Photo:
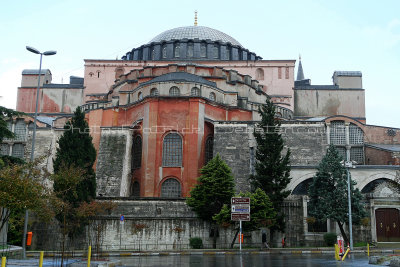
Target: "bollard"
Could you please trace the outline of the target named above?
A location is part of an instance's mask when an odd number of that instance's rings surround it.
[[[42,251],[40,252],[39,267],[42,267],[43,265],[43,260],[44,252]]]
[[[6,267],[6,257],[2,257],[1,266],[2,267]]]
[[[367,243],[367,254],[369,258],[370,252],[369,243]]]
[[[91,245],[90,247],[89,245],[88,252],[87,267],[90,267],[91,253]]]
[[[337,244],[335,244],[335,258],[338,262],[340,259],[339,252],[339,248]]]
[[[344,260],[345,259],[347,255],[350,250],[349,248],[348,248],[345,253],[342,259],[343,262]]]

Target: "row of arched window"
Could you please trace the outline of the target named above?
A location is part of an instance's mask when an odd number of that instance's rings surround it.
[[[181,94],[180,90],[178,87],[174,86],[169,89],[169,96],[180,96]],[[191,90],[191,96],[201,96],[201,90],[197,87],[193,87]],[[157,88],[152,88],[150,91],[150,96],[158,96],[159,94],[159,92]],[[212,101],[216,101],[216,95],[214,92],[210,92],[208,98]],[[139,101],[143,99],[143,94],[142,92],[138,92],[138,99]]]
[[[183,149],[182,141],[182,137],[177,133],[173,132],[166,135],[163,140],[162,161],[162,167],[178,167],[182,166],[182,147]],[[142,153],[142,139],[140,135],[138,135],[133,138],[132,151],[132,164],[131,162],[132,169],[136,169],[141,167]],[[206,140],[205,145],[205,163],[206,163],[213,158],[213,137],[209,136]]]
[[[168,178],[162,183],[161,188],[161,190],[160,197],[167,198],[176,198],[181,197],[181,185],[179,181],[177,179],[173,178]],[[134,197],[140,197],[140,185],[138,181],[136,181],[132,184],[131,195]]]
[[[194,43],[189,42],[187,45],[186,53],[186,57],[189,58],[193,58],[194,56]],[[175,43],[173,47],[173,54],[175,58],[179,58],[181,55],[181,44],[179,43]],[[216,59],[220,58],[220,49],[218,45],[213,45],[212,48],[212,57]],[[207,57],[207,44],[205,43],[201,43],[200,46],[200,57],[205,58]],[[165,43],[162,47],[162,58],[165,59],[167,58],[167,46]],[[231,51],[231,47],[227,47],[226,56],[227,56],[226,60],[230,60]],[[155,49],[153,48],[151,52],[151,56],[152,60],[155,60]]]

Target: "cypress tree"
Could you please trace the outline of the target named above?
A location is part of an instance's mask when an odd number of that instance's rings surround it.
[[[269,97],[266,99],[266,104],[259,108],[259,113],[261,117],[261,122],[257,124],[254,134],[257,143],[255,169],[255,174],[250,176],[250,180],[253,188],[260,188],[266,193],[273,205],[274,210],[277,212],[276,224],[271,227],[271,237],[274,230],[284,231],[285,228],[284,217],[281,211],[281,207],[283,200],[291,193],[286,188],[290,181],[290,151],[289,149],[283,154],[284,145],[284,141],[280,133],[281,122],[276,117],[276,111],[274,106]]]
[[[76,167],[84,170],[84,176],[81,182],[77,186],[75,191],[66,194],[64,199],[76,207],[83,201],[88,202],[95,197],[96,191],[96,185],[95,174],[93,169],[93,165],[96,159],[96,151],[92,142],[92,138],[89,133],[89,129],[88,124],[85,120],[85,116],[79,106],[76,110],[72,119],[66,123],[64,127],[65,131],[58,141],[59,147],[57,148],[56,157],[53,161],[54,165],[54,173],[58,174],[63,168],[67,169],[71,167]],[[59,182],[55,181],[53,186],[55,193],[60,189]]]

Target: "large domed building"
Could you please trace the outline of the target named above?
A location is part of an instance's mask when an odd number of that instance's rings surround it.
[[[256,144],[252,132],[259,119],[258,109],[269,96],[277,107],[277,115],[282,122],[282,133],[287,148],[291,148],[291,181],[288,188],[293,192],[284,204],[287,226],[286,236],[288,245],[296,246],[313,242],[316,235],[321,237],[324,232],[338,230],[334,222],[324,222],[316,229],[306,224],[308,186],[329,144],[335,145],[344,158],[357,162],[358,166],[350,174],[366,197],[365,204],[370,214],[370,224],[364,228],[357,228],[356,232],[364,231],[374,241],[400,240],[400,232],[393,228],[390,232],[382,231],[381,227],[400,222],[397,208],[399,195],[392,185],[399,178],[400,152],[399,129],[367,125],[365,113],[365,91],[362,87],[362,73],[357,71],[334,71],[332,85],[312,85],[310,80],[305,78],[300,60],[296,82],[294,78],[295,60],[265,60],[248,49],[230,35],[208,27],[189,26],[171,29],[158,34],[147,43],[128,51],[120,60],[86,59],[83,80],[73,76],[69,85],[51,84],[51,71],[43,71],[40,105],[40,122],[50,127],[38,130],[39,155],[48,151],[54,157],[56,139],[61,132],[52,130],[60,127],[78,105],[85,111],[97,153],[96,170],[98,198],[114,198],[119,206],[116,212],[124,215],[133,225],[137,219],[156,228],[175,228],[179,218],[180,237],[202,236],[205,243],[210,242],[207,225],[200,223],[184,204],[184,199],[196,183],[200,169],[218,152],[234,173],[237,191],[249,190],[248,177],[254,170]],[[22,73],[22,83],[18,91],[18,110],[29,113],[33,111],[38,71],[27,70]],[[2,145],[2,154],[13,154],[13,146],[29,148],[29,138],[12,141]],[[171,231],[157,233],[168,242],[177,238],[178,232]],[[115,240],[115,225],[110,222],[110,231],[105,238],[111,245]],[[20,129],[21,122],[14,122],[10,129]],[[134,243],[136,236],[127,238]],[[105,219],[115,220],[116,215]],[[50,159],[47,167],[52,168]]]

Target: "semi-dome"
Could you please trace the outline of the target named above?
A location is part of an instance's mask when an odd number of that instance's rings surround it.
[[[242,45],[235,39],[229,35],[215,29],[203,26],[187,26],[185,27],[180,27],[168,30],[161,33],[154,37],[149,43],[166,41],[187,39],[192,40],[196,39],[203,40],[219,41],[223,43],[230,43],[236,46],[242,47]]]

